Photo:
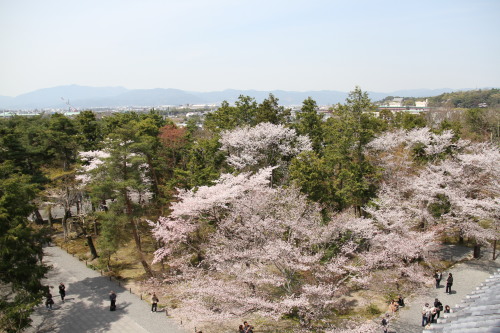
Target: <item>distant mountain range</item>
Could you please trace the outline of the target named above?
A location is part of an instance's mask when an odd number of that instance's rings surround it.
[[[300,105],[307,97],[311,97],[320,105],[329,105],[345,102],[348,92],[328,90],[299,92],[278,90],[268,91],[246,90],[229,90],[209,92],[197,92],[174,89],[136,89],[132,90],[121,87],[91,87],[73,85],[41,89],[14,97],[0,96],[0,109],[20,109],[67,108],[67,100],[74,107],[79,109],[86,108],[139,106],[152,107],[164,105],[207,104],[218,104],[225,100],[232,104],[241,94],[253,97],[259,102],[266,98],[271,93],[278,97],[281,105]],[[436,96],[446,92],[452,92],[452,89],[418,89],[414,90],[401,90],[387,93],[373,92],[368,92],[372,101],[378,101],[388,96],[411,97],[427,97]]]

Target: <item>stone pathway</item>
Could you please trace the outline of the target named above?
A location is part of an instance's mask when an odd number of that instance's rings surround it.
[[[396,333],[421,333],[423,329],[421,325],[421,309],[425,303],[433,303],[436,297],[442,302],[443,306],[448,305],[453,308],[457,304],[500,267],[500,260],[491,261],[491,252],[484,252],[481,259],[467,261],[456,265],[447,271],[443,272],[443,277],[440,288],[434,288],[426,289],[421,295],[417,295],[412,298],[405,299],[405,307],[400,310],[399,316],[390,321],[389,332]],[[448,249],[445,255],[454,255],[455,259],[471,255],[471,251],[464,251],[462,247],[454,249]],[[446,278],[451,271],[454,278],[454,282],[451,294],[446,294],[445,291]]]
[[[45,309],[45,305],[40,305],[35,311],[32,317],[33,321],[31,328],[25,331],[31,333],[57,332],[64,333],[95,332],[136,333],[183,333],[187,331],[171,319],[167,317],[164,311],[154,313],[150,313],[150,305],[112,281],[87,267],[81,262],[57,246],[45,247],[45,262],[53,267],[44,283],[48,284],[53,287],[51,291],[55,303],[52,310]],[[112,289],[117,295],[117,310],[113,312],[109,311],[109,293]],[[58,293],[58,286],[61,281],[66,285],[66,302],[62,303]]]

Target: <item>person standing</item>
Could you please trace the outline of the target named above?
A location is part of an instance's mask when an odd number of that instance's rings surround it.
[[[157,305],[159,301],[159,300],[155,293],[153,293],[152,298],[152,303],[151,312],[157,312]]]
[[[426,302],[422,309],[422,327],[425,327],[427,325],[428,321],[428,316],[430,311],[428,302],[427,304]]]
[[[443,311],[443,306],[441,302],[436,298],[434,302],[434,306],[436,309],[436,318],[439,319],[440,317],[440,312]]]
[[[442,273],[440,271],[436,270],[434,277],[436,282],[436,288],[439,288],[440,286],[440,282],[442,278]]]
[[[64,304],[65,300],[64,299],[66,294],[65,289],[66,289],[65,285],[61,282],[58,288],[59,288],[59,293],[62,301]]]
[[[431,306],[433,307],[430,307],[430,312],[431,316],[430,319],[430,323],[434,323],[436,315],[437,315],[437,310],[435,306]]]
[[[110,303],[111,301],[110,307],[110,311],[115,311],[116,309],[116,300],[117,296],[114,291],[111,291],[109,295]]]
[[[446,281],[447,282],[446,285],[446,293],[451,294],[451,288],[453,284],[453,278],[452,273],[449,273],[449,274]]]

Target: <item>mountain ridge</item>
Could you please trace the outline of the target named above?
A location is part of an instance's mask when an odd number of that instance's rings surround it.
[[[140,89],[127,89],[123,87],[95,87],[75,85],[67,85],[49,88],[45,88],[22,94],[15,97],[0,96],[0,109],[25,109],[48,108],[65,108],[68,101],[75,108],[110,107],[142,106],[151,107],[163,105],[208,104],[218,104],[225,100],[232,104],[240,95],[248,95],[260,101],[268,97],[269,93],[273,93],[282,105],[300,105],[306,98],[311,97],[320,105],[330,105],[344,102],[349,92],[330,90],[297,91],[275,90],[246,90],[228,89],[220,91],[200,92],[168,88]],[[471,89],[457,89],[444,88],[440,89],[418,89],[400,90],[388,93],[380,92],[367,92],[373,101],[380,100],[388,96],[413,97],[429,97],[439,95],[443,93]]]

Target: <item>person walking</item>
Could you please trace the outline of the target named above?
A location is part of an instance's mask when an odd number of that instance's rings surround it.
[[[114,291],[111,291],[109,295],[110,303],[110,311],[115,311],[116,309],[116,300],[117,296]]]
[[[440,282],[442,278],[442,273],[440,271],[436,270],[435,273],[434,277],[436,282],[436,288],[439,288],[440,286]]]
[[[49,292],[51,291],[49,291],[46,296],[46,300],[45,304],[47,309],[52,310],[52,306],[54,303],[52,294]]]
[[[151,312],[157,312],[157,305],[159,301],[159,300],[155,293],[153,293],[152,297],[152,301]]]
[[[451,288],[453,284],[453,278],[452,273],[449,273],[449,274],[446,281],[446,293],[451,294]]]
[[[65,300],[64,299],[66,294],[65,289],[66,289],[65,285],[61,282],[58,288],[59,288],[59,293],[62,301],[64,304]]]

